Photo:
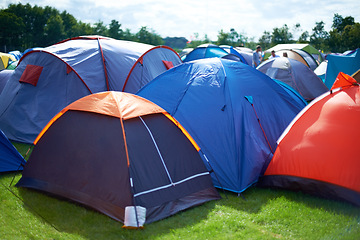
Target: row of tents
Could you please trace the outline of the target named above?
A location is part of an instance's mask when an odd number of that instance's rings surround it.
[[[263,73],[229,54],[219,57],[207,57],[183,62],[178,54],[170,48],[117,40],[96,36],[85,36],[67,40],[43,49],[35,49],[24,54],[0,96],[0,127],[5,133],[3,138],[35,145],[27,163],[15,150],[12,170],[6,167],[5,171],[23,170],[21,179],[16,185],[44,191],[76,201],[91,207],[129,226],[139,227],[143,224],[159,220],[189,207],[220,198],[214,187],[240,193],[257,183],[269,187],[282,187],[322,194],[330,198],[343,199],[360,206],[360,179],[356,173],[360,169],[355,150],[351,147],[359,133],[357,129],[348,131],[346,121],[356,123],[359,119],[359,86],[353,78],[345,74],[339,74],[332,90],[325,89],[304,100],[304,92],[300,92],[287,83]],[[329,151],[338,145],[337,136],[341,142],[341,149],[347,152],[347,161],[342,171],[338,171],[338,163],[343,151]],[[304,78],[302,85],[312,84],[306,72],[312,70],[301,63],[306,69],[298,74]],[[136,218],[127,217],[127,211],[134,211]],[[281,58],[284,66],[293,60]],[[322,171],[323,177],[318,179],[316,170]],[[308,145],[312,147],[307,152],[300,149]],[[347,113],[340,113],[338,107],[346,109]],[[7,146],[11,147],[11,142],[4,140]],[[309,188],[308,179],[314,187]],[[296,148],[304,155],[297,154]],[[291,132],[295,137],[287,137]],[[306,162],[302,158],[313,159]],[[290,171],[290,165],[296,170]]]

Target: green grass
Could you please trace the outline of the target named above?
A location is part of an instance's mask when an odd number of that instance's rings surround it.
[[[13,185],[22,177],[20,172],[0,175],[0,239],[125,239],[360,239],[360,208],[347,203],[319,198],[296,192],[258,188],[254,187],[247,190],[243,193],[244,198],[228,192],[225,194],[221,192],[223,199],[209,202],[182,212],[163,220],[146,225],[143,230],[130,230],[121,228],[122,224],[102,214],[70,201],[53,197],[44,193],[24,188],[18,188]],[[29,147],[19,144],[14,144],[21,153],[25,153]],[[9,186],[14,177],[13,184]]]

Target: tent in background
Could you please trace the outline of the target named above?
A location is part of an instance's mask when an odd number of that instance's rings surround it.
[[[123,222],[127,221],[125,212],[127,207],[140,207],[146,210],[146,223],[150,223],[167,217],[186,209],[220,197],[217,191],[212,184],[210,175],[199,154],[199,147],[181,125],[164,110],[150,101],[129,93],[108,91],[87,96],[76,101],[65,108],[51,120],[35,140],[33,151],[25,167],[21,178],[15,186],[31,188],[47,192],[75,201],[93,208],[114,219]]]
[[[329,61],[325,60],[324,61],[320,63],[318,67],[314,70],[314,73],[325,83],[326,78],[326,74],[328,62]]]
[[[16,59],[15,56],[11,54],[5,53],[0,52],[0,70],[7,69],[8,65],[12,62],[17,60]]]
[[[262,173],[262,169],[268,164],[276,147],[276,141],[282,132],[296,115],[306,104],[297,97],[293,95],[263,73],[243,63],[217,58],[208,58],[182,64],[170,70],[159,76],[139,91],[137,94],[161,106],[179,121],[196,141],[206,155],[218,178],[213,175],[213,181],[215,186],[239,193],[252,185]]]
[[[183,58],[183,62],[187,62],[200,59],[218,57],[216,58],[221,58],[228,55],[229,53],[225,50],[222,48],[216,45],[212,44],[202,44],[195,48],[191,51]]]
[[[360,132],[359,124],[360,120],[360,86],[355,80],[348,76],[339,74],[338,78],[339,82],[332,90],[313,101],[297,116],[284,132],[278,141],[278,146],[272,159],[259,185],[269,187],[275,187],[302,191],[327,198],[331,198],[345,200],[360,206],[360,165],[358,148],[356,146],[359,140]]]
[[[282,57],[278,57],[266,61],[260,64],[257,69],[273,79],[276,79],[283,82],[287,84],[297,91],[305,100],[310,101],[324,93],[329,90],[318,76],[309,68],[300,62],[296,60],[290,58]]]
[[[1,70],[0,73],[0,96],[6,84],[12,75],[14,71],[15,70],[11,70],[5,69],[6,70]]]
[[[23,166],[27,163],[26,162],[22,156],[12,144],[8,139],[4,133],[0,130],[0,173],[7,172],[23,170]]]
[[[344,55],[328,54],[326,58],[328,60],[328,64],[325,83],[328,88],[331,88],[336,78],[340,72],[350,75],[354,74],[356,71],[360,69],[360,48],[359,48],[354,51],[350,52],[348,55]]]
[[[267,59],[270,55],[272,50],[277,51],[282,50],[299,49],[304,51],[312,55],[312,57],[316,60],[318,64],[322,62],[324,59],[323,54],[318,50],[311,45],[306,43],[302,43],[298,44],[297,43],[295,44],[278,44],[275,46],[271,48],[266,50],[264,54],[264,59]]]
[[[155,47],[151,45],[128,41],[116,40],[99,36],[84,36],[65,40],[57,44],[44,48],[36,48],[27,52],[22,58],[14,73],[7,83],[0,97],[0,126],[9,139],[26,143],[31,143],[51,118],[67,105],[80,98],[89,94],[111,90],[120,91],[135,92],[155,77],[168,69],[181,63],[181,59],[176,52],[167,47]]]
[[[241,62],[243,63],[251,66],[252,64],[252,53],[249,53],[245,51],[240,51],[235,48],[231,46],[225,45],[221,45],[220,47],[227,51],[230,55],[231,54],[235,55],[239,57]]]

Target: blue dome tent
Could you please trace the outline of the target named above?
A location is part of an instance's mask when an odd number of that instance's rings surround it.
[[[255,69],[242,63],[219,58],[208,58],[181,64],[160,75],[138,92],[137,94],[159,105],[172,115],[185,128],[198,144],[206,157],[205,161],[209,161],[216,174],[212,176],[215,186],[239,193],[245,190],[257,181],[271,159],[276,146],[276,141],[283,131],[301,109],[306,105],[303,100],[285,89],[269,77]]]

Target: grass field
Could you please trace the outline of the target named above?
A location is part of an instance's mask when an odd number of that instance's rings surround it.
[[[243,198],[229,192],[225,193],[221,192],[223,199],[216,201],[212,201],[200,206],[192,208],[163,220],[146,225],[143,230],[130,230],[121,228],[123,224],[95,211],[66,200],[53,197],[40,192],[13,186],[21,178],[21,173],[8,173],[0,176],[0,239],[125,239],[360,239],[360,208],[346,203],[319,198],[297,192],[257,188],[253,187],[244,192]],[[15,145],[23,155],[27,151],[27,146]]]

